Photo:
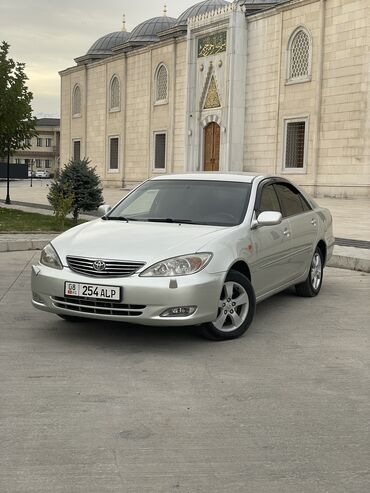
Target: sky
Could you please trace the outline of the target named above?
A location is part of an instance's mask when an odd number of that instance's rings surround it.
[[[10,45],[10,56],[16,61],[26,63],[26,73],[29,79],[28,86],[33,93],[33,109],[36,116],[60,116],[60,82],[59,71],[75,65],[74,58],[84,55],[91,45],[100,37],[110,32],[119,31],[122,26],[122,14],[126,15],[127,30],[131,30],[144,20],[163,14],[164,3],[167,3],[168,16],[177,17],[190,6],[195,4],[198,0],[141,0],[137,2],[130,0],[0,0],[0,43],[4,40]]]

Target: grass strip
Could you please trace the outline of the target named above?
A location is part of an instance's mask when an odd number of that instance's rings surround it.
[[[75,225],[72,219],[66,219],[65,224],[62,230],[55,217],[50,215],[45,215],[37,213],[27,212],[15,209],[1,208],[0,206],[0,233],[11,232],[35,232],[39,233],[48,232],[64,231],[70,229]],[[83,223],[82,219],[79,224]]]

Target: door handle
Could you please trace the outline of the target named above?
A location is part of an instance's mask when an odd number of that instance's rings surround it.
[[[288,238],[290,238],[291,233],[290,232],[290,231],[286,229],[287,230],[284,230],[283,234]]]

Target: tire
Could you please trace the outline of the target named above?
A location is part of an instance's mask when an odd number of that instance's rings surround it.
[[[295,287],[297,295],[303,297],[314,297],[318,295],[321,289],[323,278],[323,255],[320,249],[316,248],[315,252],[312,259],[308,276],[304,282],[296,285]]]
[[[220,296],[219,303],[218,312],[216,320],[202,325],[202,332],[203,336],[210,340],[219,341],[234,339],[239,337],[245,333],[251,324],[254,317],[256,307],[256,303],[254,290],[248,278],[244,275],[236,271],[231,270],[226,277]]]
[[[64,315],[58,314],[59,317],[68,322],[73,323],[80,323],[85,321],[85,319],[81,317],[77,317],[68,315]]]

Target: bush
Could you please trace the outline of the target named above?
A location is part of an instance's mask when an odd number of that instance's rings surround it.
[[[47,198],[53,209],[59,228],[63,231],[65,224],[65,220],[68,214],[72,212],[75,197],[71,188],[67,185],[61,186],[63,185],[55,180],[50,186],[50,190]]]
[[[90,162],[87,158],[82,160],[70,161],[60,172],[56,177],[50,187],[55,187],[56,193],[65,198],[69,195],[73,195],[72,209],[74,221],[77,225],[78,218],[81,211],[91,211],[96,210],[104,202],[102,193],[102,189],[100,179],[94,168],[90,166]],[[50,193],[47,198],[53,207],[54,207],[49,197]]]

